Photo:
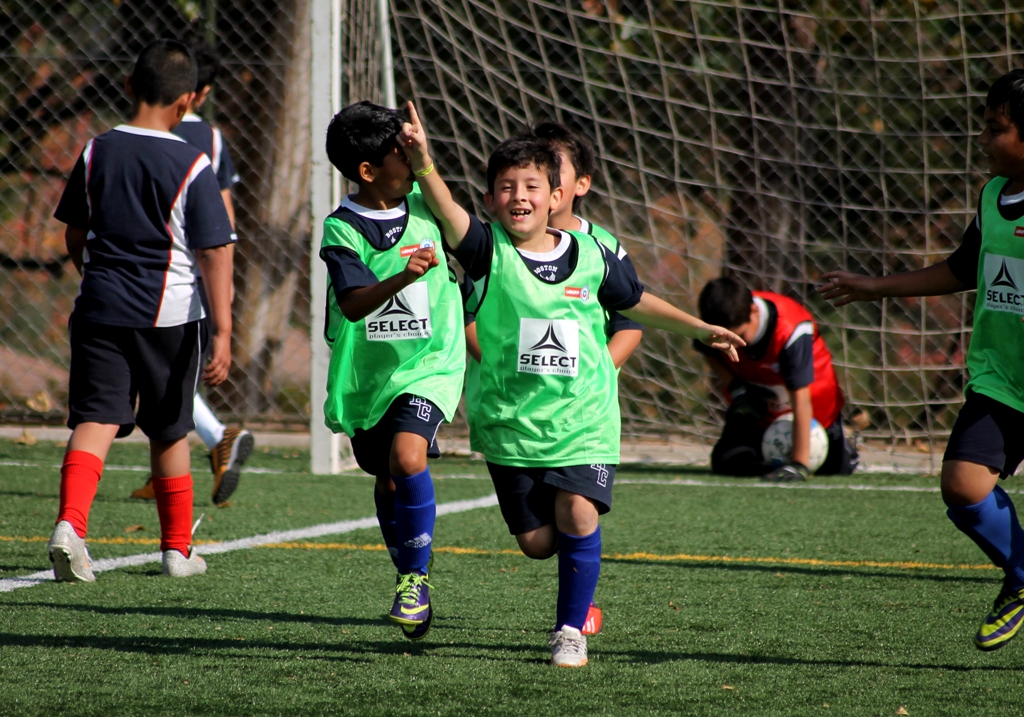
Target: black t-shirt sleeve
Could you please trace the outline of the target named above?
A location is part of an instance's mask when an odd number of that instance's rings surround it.
[[[616,311],[611,311],[609,317],[607,331],[608,337],[622,330],[643,330],[643,325],[624,316]],[[627,253],[621,250],[617,254],[623,267],[636,281],[638,285],[640,283],[634,266]]]
[[[332,287],[339,305],[350,291],[378,283],[379,279],[375,274],[358,256],[353,250],[343,247],[329,247],[321,250],[321,255],[326,264]]]
[[[982,236],[980,226],[980,219],[977,215],[964,232],[961,244],[946,260],[948,267],[955,278],[969,288],[976,289]]]
[[[604,256],[606,268],[605,276],[598,291],[598,300],[603,307],[610,311],[623,311],[632,308],[638,304],[643,293],[643,287],[640,283],[631,264],[626,268],[618,257],[601,244],[597,242]]]
[[[89,211],[86,182],[84,156],[80,155],[70,175],[54,215],[57,220],[71,226],[83,229],[89,228]]]
[[[779,355],[779,372],[788,390],[795,390],[811,385],[814,380],[813,337],[812,333],[804,333],[783,348]]]
[[[207,165],[188,186],[184,212],[186,241],[191,250],[211,248],[233,243],[236,239],[211,165]]]
[[[481,221],[477,217],[470,215],[470,227],[457,249],[449,249],[452,254],[463,268],[465,273],[472,279],[477,281],[482,279],[489,273],[493,249],[493,236],[489,227]]]

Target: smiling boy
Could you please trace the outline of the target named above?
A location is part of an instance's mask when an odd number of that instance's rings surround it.
[[[1014,473],[1024,456],[1024,360],[1024,216],[1024,70],[1015,70],[999,78],[989,90],[984,109],[984,129],[978,138],[993,177],[982,189],[976,217],[964,234],[961,246],[944,261],[916,271],[879,277],[869,277],[842,271],[826,272],[820,292],[837,306],[889,296],[930,296],[977,289],[972,336],[967,358],[969,375],[965,400],[948,441],[941,472],[941,489],[948,516],[957,528],[969,536],[1004,573],[1003,586],[974,639],[977,648],[988,651],[998,649],[1015,637],[1024,621],[1024,536],[1012,501],[997,481]]]
[[[708,325],[649,294],[624,270],[617,257],[589,235],[548,229],[550,213],[562,198],[558,155],[546,142],[533,138],[515,138],[501,143],[488,160],[486,204],[499,221],[486,225],[456,204],[430,158],[425,132],[410,102],[410,123],[403,127],[401,142],[419,178],[424,198],[441,225],[445,240],[477,287],[469,305],[476,314],[481,357],[478,416],[474,427],[497,493],[503,517],[525,556],[544,560],[558,553],[559,579],[555,625],[549,641],[552,665],[578,668],[588,664],[586,638],[581,632],[599,578],[601,551],[599,515],[610,511],[612,486],[619,457],[619,411],[615,368],[606,346],[606,310],[616,310],[637,321],[699,339],[734,355],[742,340],[726,330]],[[557,267],[555,271],[535,271],[541,265]]]

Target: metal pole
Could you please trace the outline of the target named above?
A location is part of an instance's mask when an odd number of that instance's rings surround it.
[[[324,409],[330,354],[323,337],[326,308],[327,274],[325,264],[319,259],[319,250],[322,239],[324,220],[340,202],[340,177],[328,160],[325,145],[326,130],[330,120],[341,108],[341,0],[310,0],[311,36],[311,171],[310,194],[312,230],[310,253],[311,324],[310,328],[311,350],[310,428],[311,470],[314,474],[337,473],[341,468],[339,449],[348,442],[335,435],[324,425]]]
[[[390,16],[389,0],[377,0],[377,23],[380,73],[380,85],[383,104],[390,108],[395,108],[397,102],[395,92],[394,71],[389,14]]]

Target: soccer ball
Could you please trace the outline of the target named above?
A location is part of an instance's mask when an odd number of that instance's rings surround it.
[[[792,413],[786,413],[776,418],[766,430],[762,439],[762,452],[764,460],[771,468],[775,468],[788,461],[792,451],[792,432],[793,418]],[[825,461],[829,448],[827,435],[824,429],[816,419],[812,419],[810,438],[810,446],[808,467],[811,472],[818,470]]]

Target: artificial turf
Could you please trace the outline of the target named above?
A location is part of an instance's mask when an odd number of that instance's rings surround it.
[[[605,614],[605,631],[590,640],[590,666],[576,671],[548,667],[546,640],[554,615],[556,563],[519,556],[495,506],[439,517],[435,537],[435,625],[425,641],[410,644],[384,618],[395,576],[375,528],[210,556],[208,574],[179,581],[163,578],[156,563],[100,573],[95,584],[43,584],[0,594],[0,715],[654,715],[1021,715],[1024,642],[987,655],[974,650],[970,638],[999,589],[1000,572],[984,568],[983,554],[947,521],[935,492],[781,489],[694,473],[622,471],[612,512],[602,519],[605,555],[597,599]],[[310,476],[307,455],[296,450],[257,450],[239,488],[227,509],[209,506],[209,476],[200,454],[195,452],[196,514],[207,512],[196,539],[219,541],[373,515],[372,482],[367,476]],[[60,446],[0,444],[0,579],[46,569],[45,545],[56,511]],[[89,522],[93,559],[152,552],[159,534],[155,507],[126,497],[146,473],[112,467],[146,465],[145,447],[120,444],[112,451]],[[433,465],[439,504],[492,493],[483,464],[445,459]],[[817,486],[934,487],[934,477],[860,476],[812,480]]]

